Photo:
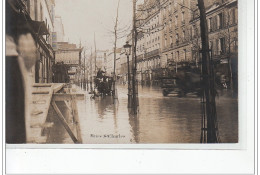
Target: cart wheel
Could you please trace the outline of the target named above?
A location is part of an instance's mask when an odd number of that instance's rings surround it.
[[[179,91],[178,93],[178,97],[184,97],[186,95],[184,91]]]
[[[197,94],[197,97],[201,97],[203,92],[201,91],[203,90],[198,90],[196,94]]]
[[[168,95],[168,91],[167,90],[163,90],[163,96],[167,96]]]

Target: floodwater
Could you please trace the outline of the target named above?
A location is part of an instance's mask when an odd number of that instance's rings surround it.
[[[134,115],[127,109],[127,86],[117,86],[118,94],[118,98],[116,100],[109,96],[103,97],[99,97],[95,99],[91,99],[89,94],[86,92],[86,100],[78,102],[78,106],[80,121],[83,143],[90,144],[113,144],[136,143],[200,143],[201,123],[200,98],[193,95],[189,95],[183,98],[173,97],[175,96],[163,97],[161,88],[157,87],[139,86],[138,92],[139,102],[138,114]],[[222,143],[236,143],[238,140],[238,115],[237,100],[230,97],[227,92],[222,92],[219,97],[216,98],[219,126],[219,130],[220,138]]]
[[[114,144],[157,143],[200,143],[201,127],[201,106],[200,98],[193,95],[187,95],[187,97],[181,98],[171,96],[163,97],[161,88],[157,87],[138,86],[139,103],[138,114],[134,115],[127,109],[127,86],[121,85],[117,87],[118,99],[114,99],[110,96],[100,97],[91,100],[89,93],[77,87],[79,92],[87,94],[85,100],[77,102],[82,138],[84,144]],[[219,133],[221,143],[238,143],[238,102],[236,98],[232,98],[227,90],[219,93],[219,97],[216,97]],[[73,143],[66,131],[60,124],[56,123],[59,127],[59,131],[55,130],[54,138],[59,136],[59,143]],[[64,134],[57,134],[58,132]]]

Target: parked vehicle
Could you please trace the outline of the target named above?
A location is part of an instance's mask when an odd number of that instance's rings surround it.
[[[106,76],[102,76],[100,77],[96,77],[94,78],[95,84],[95,89],[97,90],[96,94],[97,96],[102,95],[102,96],[107,95],[111,95],[112,93],[112,84],[113,80],[112,77]]]
[[[162,77],[162,85],[163,95],[166,96],[171,93],[177,93],[179,97],[185,96],[188,93],[194,93],[199,96],[201,95],[201,78],[200,71],[198,68],[190,66],[191,65],[185,65],[183,66],[179,66],[177,72],[172,71],[170,71],[174,69],[169,68],[167,74],[164,74],[167,76]]]

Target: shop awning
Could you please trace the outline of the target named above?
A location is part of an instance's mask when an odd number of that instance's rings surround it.
[[[39,35],[49,35],[49,32],[46,25],[44,21],[36,21],[32,20],[31,23],[31,25],[34,31]]]

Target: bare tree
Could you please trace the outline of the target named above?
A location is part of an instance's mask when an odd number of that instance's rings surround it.
[[[117,48],[118,32],[118,22],[119,14],[118,16],[119,10],[120,0],[118,0],[117,10],[115,23],[114,30],[114,74],[113,78],[114,76],[113,87],[113,92],[114,98],[117,98],[116,91],[116,86],[115,88],[116,80],[116,58]]]

